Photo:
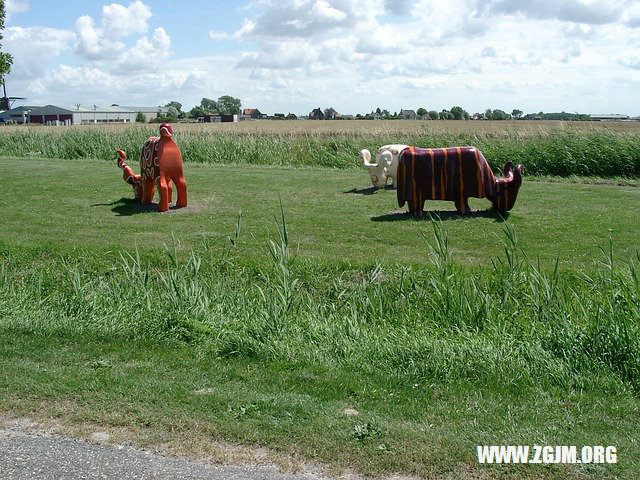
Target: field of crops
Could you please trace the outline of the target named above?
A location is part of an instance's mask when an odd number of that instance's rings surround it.
[[[302,121],[256,121],[233,124],[177,124],[175,137],[187,162],[226,164],[230,163],[293,166],[321,166],[345,169],[356,167],[359,151],[363,148],[374,150],[381,145],[391,143],[436,147],[474,145],[480,148],[494,170],[499,171],[506,161],[523,164],[525,175],[624,177],[640,178],[640,123],[529,122],[525,121],[507,122],[340,121],[326,122]],[[110,126],[89,125],[69,127],[4,127],[0,136],[0,155],[71,159],[78,158],[112,160],[116,149],[123,148],[136,158],[141,145],[148,136],[157,134],[157,126],[115,125]]]
[[[10,127],[0,130],[0,163],[4,171],[0,246],[0,368],[18,372],[0,379],[0,405],[24,415],[56,418],[82,429],[126,429],[141,444],[173,443],[181,453],[221,439],[275,450],[336,468],[374,475],[400,472],[430,478],[528,478],[533,470],[479,467],[474,457],[476,444],[616,445],[621,459],[619,465],[549,465],[533,472],[539,478],[628,478],[640,468],[636,433],[640,428],[640,232],[636,226],[640,195],[640,125],[533,122],[250,122],[234,125],[176,125],[175,137],[183,152],[190,207],[162,215],[137,206],[115,163],[115,148],[136,152],[157,126]],[[513,211],[497,216],[485,199],[472,200],[470,216],[457,215],[451,202],[427,202],[435,217],[415,220],[398,209],[393,190],[371,191],[357,161],[358,151],[392,142],[434,146],[477,144],[496,170],[508,159],[525,164],[525,179]]]

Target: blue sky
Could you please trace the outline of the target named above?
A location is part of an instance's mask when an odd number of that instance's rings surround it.
[[[7,80],[10,95],[26,95],[28,104],[111,104],[156,106],[176,99],[188,110],[204,97],[215,98],[227,94],[241,98],[244,107],[256,107],[265,113],[287,112],[306,114],[315,107],[333,107],[341,113],[366,113],[378,107],[392,111],[422,107],[439,110],[459,105],[471,112],[494,108],[510,110],[640,114],[640,1],[636,0],[393,0],[255,0],[251,1],[193,0],[80,1],[6,0],[7,18],[3,48],[15,56],[14,68]]]

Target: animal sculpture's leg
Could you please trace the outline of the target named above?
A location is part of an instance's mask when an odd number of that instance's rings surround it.
[[[176,186],[177,192],[177,196],[176,207],[187,207],[187,189],[186,182],[183,176],[181,176],[173,181]]]
[[[151,204],[154,196],[155,190],[153,179],[149,177],[143,177],[142,184],[143,189],[142,198],[142,202],[140,203],[147,204]]]
[[[465,201],[462,204],[459,200],[454,202],[458,213],[465,214],[467,214],[471,212],[470,208],[468,204],[468,198],[465,197],[463,200]]]
[[[167,191],[168,203],[171,204],[172,202],[172,182],[170,178],[167,178]]]
[[[392,177],[392,185],[394,189],[397,189],[397,179],[396,177]]]
[[[167,211],[169,208],[168,190],[169,192],[168,182],[167,177],[161,176],[158,180],[158,187],[160,199],[158,206],[158,210],[162,212]]]

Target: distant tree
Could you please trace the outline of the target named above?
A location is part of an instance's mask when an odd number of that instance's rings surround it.
[[[364,118],[362,114],[358,113],[355,118],[357,119],[361,119]]]
[[[506,120],[510,118],[510,115],[503,111],[499,109],[494,109],[492,113],[492,119],[495,120]]]
[[[380,113],[385,119],[388,119],[390,117],[390,113],[387,109],[383,109]]]
[[[167,107],[172,107],[176,109],[176,111],[180,112],[182,107],[182,104],[176,101],[171,101],[164,106]]]
[[[493,120],[493,112],[491,109],[487,109],[485,112],[484,117],[488,120]]]
[[[206,115],[207,115],[208,112],[200,106],[194,106],[189,112],[189,117],[194,118],[202,117]]]
[[[167,111],[166,117],[172,119],[172,121],[178,120],[177,119],[179,114],[178,109],[172,106],[170,106]],[[161,116],[160,114],[157,116]]]
[[[398,113],[396,110],[393,115],[393,117],[398,117]]]
[[[421,108],[418,108],[416,113],[419,117],[423,117],[423,116],[428,114],[428,112],[425,108],[419,107]]]
[[[274,113],[274,117],[283,118],[285,117],[285,114],[283,113]]]
[[[442,120],[452,120],[454,119],[454,115],[449,111],[448,111],[445,109],[443,109],[439,114],[439,118]]]
[[[141,112],[138,112],[135,119],[136,123],[146,123],[146,119],[145,115]]]
[[[453,114],[455,120],[468,120],[469,116],[468,112],[463,109],[459,106],[453,106],[450,112]]]
[[[378,107],[375,112],[376,114],[380,115],[381,113],[381,109]]]
[[[241,100],[228,95],[223,96],[219,97],[217,102],[218,112],[222,114],[241,114]]]
[[[523,113],[523,111],[517,109],[513,109],[512,114],[511,112],[512,117],[516,119],[520,119],[522,117]]]
[[[435,120],[439,119],[439,114],[437,111],[433,110],[428,112],[429,117],[433,120]]]
[[[206,112],[205,114],[219,113],[219,110],[218,105],[216,101],[208,98],[202,98],[201,101],[200,106],[199,106],[202,111]]]
[[[8,53],[1,51],[2,46],[0,42],[0,84],[4,82],[3,77],[10,72],[13,61],[13,57]],[[5,19],[5,4],[4,0],[0,0],[0,41],[3,39],[2,31],[4,29]]]

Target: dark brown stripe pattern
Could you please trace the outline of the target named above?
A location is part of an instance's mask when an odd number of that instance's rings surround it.
[[[468,197],[488,198],[496,210],[503,212],[510,210],[514,205],[521,182],[521,164],[511,169],[511,161],[505,165],[505,178],[497,179],[481,152],[476,147],[430,148],[408,147],[399,155],[397,197],[400,208],[408,202],[410,212],[422,216],[425,199],[436,199],[453,201],[459,213],[469,213]]]

